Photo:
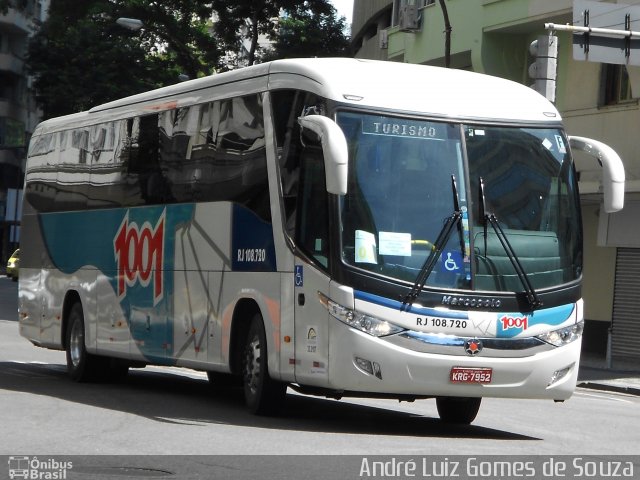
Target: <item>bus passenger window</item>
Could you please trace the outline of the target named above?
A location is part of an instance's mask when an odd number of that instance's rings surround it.
[[[272,92],[272,105],[274,121],[274,130],[276,138],[278,161],[280,175],[284,213],[284,223],[287,234],[293,238],[295,234],[296,203],[298,192],[299,162],[299,143],[296,139],[299,135],[299,127],[297,121],[297,117],[302,107],[302,92],[294,90],[282,90]]]
[[[54,210],[83,210],[86,206],[88,187],[87,179],[90,169],[91,157],[88,153],[89,128],[79,128],[70,131],[70,135],[66,136],[67,143],[64,149],[60,148],[57,169],[57,188],[54,201]]]
[[[160,168],[150,180],[153,182],[154,194],[159,197],[159,202],[166,202],[173,198],[177,202],[191,202],[199,199],[198,192],[201,188],[200,184],[201,176],[198,158],[193,156],[193,143],[196,133],[200,106],[191,106],[162,112],[159,117],[159,158]]]
[[[122,196],[123,186],[126,182],[124,167],[124,159],[122,155],[122,148],[126,134],[126,120],[120,120],[96,125],[91,127],[89,140],[91,164],[90,173],[91,180],[88,187],[87,202],[88,208],[99,208],[118,207],[122,205]]]
[[[322,168],[322,181],[324,182],[324,170],[321,147],[316,143],[312,148],[313,139],[305,140],[306,148],[302,143],[298,117],[304,113],[317,113],[325,111],[324,100],[316,95],[298,90],[279,90],[271,93],[275,135],[276,139],[284,215],[285,232],[310,254],[316,255],[312,252],[319,252],[317,259],[323,258],[322,264],[326,266],[327,248],[326,232],[316,241],[302,232],[308,227],[297,229],[295,225],[307,220],[311,223],[313,214],[313,207],[301,200],[306,195],[307,202],[311,197],[312,191],[316,191],[318,187],[311,184],[319,181],[311,171],[315,168]],[[301,167],[305,160],[319,155],[319,166],[315,160],[306,168],[309,184],[304,187],[300,187],[301,177]],[[322,222],[326,222],[326,189],[322,202]],[[314,192],[312,201],[319,201]],[[307,209],[307,212],[298,212],[302,208]],[[321,215],[320,209],[317,215]]]
[[[26,181],[25,192],[28,202],[37,210],[45,212],[54,210],[54,202],[57,189],[55,167],[57,151],[56,146],[57,138],[66,132],[47,134],[32,138],[28,156],[30,160],[26,173]]]
[[[154,197],[152,182],[153,176],[160,173],[159,158],[159,146],[158,115],[154,114],[136,118],[131,125],[130,136],[130,149],[128,171],[129,176],[134,180],[133,184],[138,186],[137,190],[130,190],[126,200],[126,205],[131,206],[158,203],[158,199]]]
[[[325,180],[324,164],[322,151],[319,146],[304,148],[300,156],[302,165],[301,180],[299,187],[297,230],[296,239],[299,247],[326,268],[328,268],[328,202]]]

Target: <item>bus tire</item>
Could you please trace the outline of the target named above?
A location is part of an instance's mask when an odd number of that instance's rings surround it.
[[[479,410],[481,402],[481,398],[471,397],[437,397],[436,402],[437,410],[440,418],[443,422],[451,424],[468,425],[472,423],[475,419]]]
[[[83,311],[81,304],[78,302],[71,307],[68,318],[68,325],[66,331],[66,355],[68,375],[73,380],[77,382],[86,382],[96,380],[97,375],[101,358],[95,356],[87,352],[85,342],[85,331]]]
[[[242,354],[242,373],[245,401],[248,408],[252,413],[259,415],[273,415],[277,413],[285,399],[286,389],[286,384],[272,379],[269,374],[266,336],[261,314],[255,314],[252,320],[247,335]]]

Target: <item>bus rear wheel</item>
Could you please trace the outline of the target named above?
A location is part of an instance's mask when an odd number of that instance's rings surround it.
[[[99,356],[88,353],[86,349],[84,317],[81,304],[77,302],[71,308],[68,317],[65,344],[68,376],[73,380],[77,382],[108,381],[118,382],[122,380],[127,376],[130,366],[127,361],[109,357]]]
[[[481,398],[469,397],[437,397],[436,402],[437,410],[441,420],[446,423],[452,424],[467,425],[471,424],[475,419],[479,410],[481,402]]]
[[[269,376],[266,336],[261,314],[256,314],[253,318],[250,325],[242,353],[242,374],[245,399],[247,407],[252,413],[260,415],[272,415],[277,413],[285,399],[286,389],[286,384],[274,380]]]
[[[85,329],[83,311],[82,307],[80,303],[75,303],[71,308],[68,319],[68,327],[66,331],[66,356],[68,373],[70,378],[77,382],[85,382],[95,380],[98,368],[99,358],[87,352],[85,344]]]

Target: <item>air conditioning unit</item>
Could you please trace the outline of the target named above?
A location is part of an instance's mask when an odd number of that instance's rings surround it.
[[[419,30],[420,26],[419,23],[419,11],[416,5],[405,4],[400,7],[399,16],[399,26],[400,30],[405,31],[412,31]]]

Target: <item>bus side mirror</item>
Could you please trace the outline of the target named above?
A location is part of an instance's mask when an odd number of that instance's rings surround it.
[[[624,204],[625,172],[623,163],[618,154],[609,146],[601,142],[589,138],[573,136],[569,136],[569,143],[571,148],[582,151],[596,158],[603,168],[603,178],[602,182],[604,197],[604,208],[607,213],[613,213],[622,209]]]
[[[334,121],[327,117],[313,114],[302,117],[299,117],[298,121],[302,128],[307,128],[316,134],[320,140],[323,152],[325,168],[326,186],[328,192],[337,195],[345,195],[347,191],[348,157],[348,150],[346,138],[343,132],[340,128]]]

